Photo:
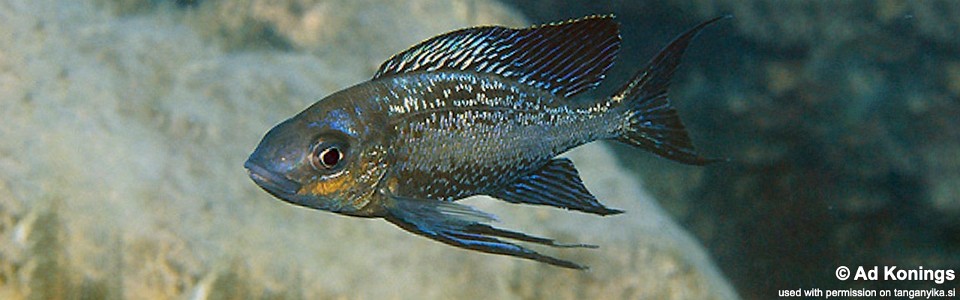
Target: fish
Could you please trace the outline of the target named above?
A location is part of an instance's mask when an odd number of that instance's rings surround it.
[[[250,178],[268,194],[292,204],[354,217],[381,218],[409,232],[459,248],[522,258],[560,267],[585,270],[587,266],[539,253],[526,247],[525,243],[564,248],[598,248],[591,244],[561,243],[552,239],[494,227],[495,216],[456,201],[473,196],[484,195],[511,203],[549,206],[603,216],[624,213],[601,203],[587,190],[572,160],[557,156],[586,143],[601,140],[614,140],[643,149],[667,159],[690,165],[704,165],[723,160],[699,155],[667,93],[672,77],[691,40],[707,26],[726,17],[719,17],[702,23],[676,37],[615,94],[592,101],[572,101],[600,84],[621,50],[620,27],[613,15],[597,15],[523,28],[484,26],[460,29],[425,40],[387,59],[369,80],[330,94],[270,129],[243,164]]]

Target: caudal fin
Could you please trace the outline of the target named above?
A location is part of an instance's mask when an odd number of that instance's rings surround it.
[[[622,142],[649,150],[660,156],[686,164],[703,165],[724,160],[702,157],[696,152],[684,125],[669,100],[667,94],[670,81],[690,41],[701,31],[711,24],[728,16],[723,16],[702,23],[679,36],[667,46],[619,92],[612,97],[611,101],[623,107],[624,121],[618,129],[616,139]]]

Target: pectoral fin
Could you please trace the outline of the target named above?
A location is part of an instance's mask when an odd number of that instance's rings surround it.
[[[495,216],[475,209],[469,206],[448,202],[391,197],[392,201],[387,207],[389,214],[385,219],[394,224],[410,232],[436,240],[452,246],[494,254],[507,255],[533,260],[561,267],[577,269],[587,269],[587,267],[571,262],[544,255],[515,244],[503,241],[496,237],[557,247],[577,247],[596,248],[596,246],[581,244],[561,244],[549,239],[496,228],[482,223],[496,220]]]
[[[565,157],[552,160],[538,170],[519,179],[513,183],[503,188],[490,193],[489,195],[512,203],[519,203],[545,205],[603,215],[618,214],[624,212],[620,210],[607,208],[596,199],[586,188],[583,184],[576,169],[571,161]]]

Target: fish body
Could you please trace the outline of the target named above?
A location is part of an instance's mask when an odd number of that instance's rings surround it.
[[[571,106],[552,95],[536,89],[510,82],[501,77],[469,72],[443,72],[439,73],[422,73],[392,78],[389,85],[402,88],[398,93],[402,99],[390,107],[390,127],[395,128],[395,139],[389,143],[394,151],[393,177],[397,180],[390,190],[395,194],[424,199],[452,201],[477,194],[487,193],[516,180],[521,176],[541,167],[552,158],[571,148],[610,133],[610,126],[604,122],[605,115],[588,107]]]
[[[454,202],[475,195],[487,195],[513,203],[547,205],[602,215],[622,213],[601,204],[584,186],[572,161],[557,156],[582,144],[601,139],[615,139],[683,163],[703,165],[717,160],[698,156],[665,90],[687,44],[701,29],[720,18],[703,23],[677,38],[615,95],[580,105],[567,100],[599,85],[620,49],[619,26],[610,16],[595,16],[521,29],[490,26],[464,29],[429,39],[385,61],[374,78],[330,95],[271,129],[245,163],[251,178],[268,193],[293,204],[354,216],[382,218],[410,232],[462,248],[526,258],[563,267],[584,269],[581,265],[538,253],[500,238],[560,247],[595,247],[590,245],[557,243],[552,240],[487,226],[494,216]]]

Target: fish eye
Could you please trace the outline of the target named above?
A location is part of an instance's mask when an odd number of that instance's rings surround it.
[[[331,147],[321,152],[320,156],[320,160],[325,167],[330,168],[337,165],[337,164],[343,155],[337,147]]]
[[[310,162],[313,168],[319,171],[330,171],[339,167],[342,163],[344,159],[345,145],[337,142],[324,142],[322,141],[315,144],[313,151],[311,151]]]

